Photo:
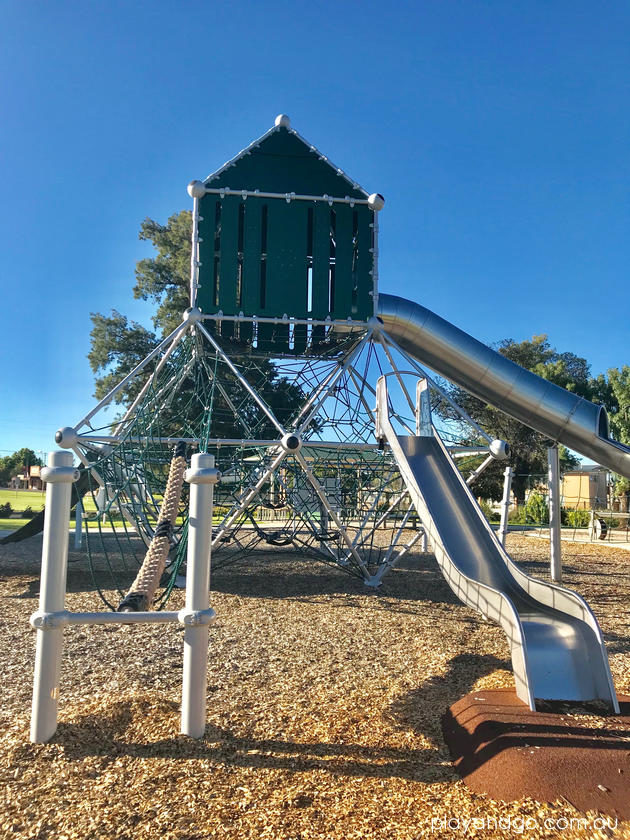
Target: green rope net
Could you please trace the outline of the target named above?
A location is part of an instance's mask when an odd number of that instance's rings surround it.
[[[321,328],[316,355],[274,355],[272,329],[243,345],[236,330],[227,338],[214,331],[211,342],[201,329],[192,328],[153,373],[136,385],[134,408],[118,421],[89,431],[94,441],[80,440],[90,476],[84,527],[94,582],[104,601],[113,609],[135,576],[155,529],[175,442],[186,441],[188,459],[195,450],[212,453],[222,476],[214,497],[212,565],[216,569],[250,555],[264,557],[267,551],[299,550],[299,557],[319,559],[367,581],[382,565],[393,564],[398,552],[411,546],[421,536],[398,470],[390,451],[377,448],[374,435],[375,383],[380,374],[391,371],[391,357],[362,331]],[[188,488],[185,484],[171,540],[171,549],[155,607],[163,607],[183,570],[186,554]],[[408,395],[393,412],[400,427],[410,434],[414,428],[413,405]],[[295,453],[285,451],[280,444],[282,430],[301,432],[302,447]],[[397,526],[391,539],[383,540],[382,524]],[[402,384],[404,376],[396,372],[396,380]]]

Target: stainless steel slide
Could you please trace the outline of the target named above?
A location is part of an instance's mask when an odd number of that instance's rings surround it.
[[[530,578],[515,565],[497,539],[445,447],[437,436],[397,436],[389,418],[386,377],[381,377],[377,384],[378,435],[385,437],[394,455],[413,502],[423,523],[441,569],[452,590],[465,603],[501,625],[510,643],[517,696],[535,710],[535,699],[586,701],[601,700],[620,713],[602,636],[597,620],[584,600],[575,593],[562,587]]]
[[[378,315],[386,334],[417,360],[486,402],[491,404],[536,430],[630,479],[630,448],[609,438],[608,418],[605,409],[586,400],[522,368],[427,309],[409,300],[391,295],[378,294]]]

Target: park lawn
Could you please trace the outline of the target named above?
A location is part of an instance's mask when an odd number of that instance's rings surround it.
[[[42,509],[45,503],[45,492],[38,491],[16,490],[5,488],[0,489],[0,506],[9,503],[13,510],[20,512],[30,506],[32,510],[36,512]]]
[[[7,488],[0,488],[0,506],[9,503],[13,511],[17,512],[21,512],[30,506],[34,512],[40,511],[45,505],[45,501],[46,495],[44,491],[15,490]],[[90,493],[86,493],[83,498],[83,506],[85,511],[94,512],[96,509],[95,501]]]
[[[30,521],[30,519],[16,518],[0,518],[0,531],[13,531],[18,529]]]

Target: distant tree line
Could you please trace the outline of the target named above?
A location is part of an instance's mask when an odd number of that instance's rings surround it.
[[[10,455],[0,458],[0,485],[4,486],[9,484],[11,478],[21,472],[23,467],[38,466],[42,465],[41,461],[33,450],[24,447]]]

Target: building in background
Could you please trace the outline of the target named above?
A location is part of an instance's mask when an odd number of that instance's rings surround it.
[[[41,466],[23,466],[18,474],[11,478],[9,485],[11,489],[19,489],[36,490],[40,491],[44,489],[44,483],[41,477]]]
[[[598,465],[582,465],[579,469],[571,470],[564,473],[562,481],[562,503],[564,508],[589,510],[596,509],[606,509],[608,505],[608,495],[609,471],[605,468]]]

